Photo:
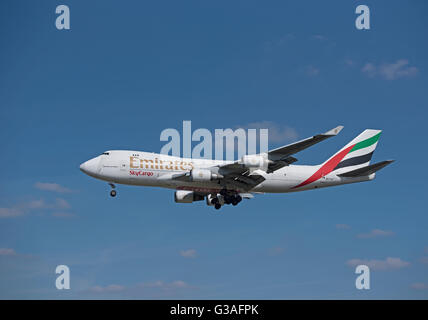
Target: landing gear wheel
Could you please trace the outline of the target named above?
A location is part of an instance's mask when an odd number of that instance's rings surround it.
[[[219,210],[221,207],[222,206],[218,203],[215,204],[215,209]]]
[[[225,204],[228,204],[233,203],[233,197],[232,197],[228,195],[224,195],[224,200]]]
[[[233,206],[235,206],[242,201],[242,197],[238,194],[233,197],[231,202]]]
[[[111,190],[110,195],[111,197],[115,197],[117,194],[116,190]]]

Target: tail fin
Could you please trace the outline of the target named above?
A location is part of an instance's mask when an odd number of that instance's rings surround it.
[[[366,129],[329,159],[324,163],[329,163],[331,170],[338,174],[358,169],[369,165],[374,151],[376,147],[382,131],[380,130]]]

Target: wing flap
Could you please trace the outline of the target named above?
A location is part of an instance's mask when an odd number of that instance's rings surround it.
[[[289,156],[283,160],[273,161],[274,162],[268,165],[267,173],[271,173],[275,171],[291,164],[297,161],[297,159],[291,156]]]
[[[250,175],[247,173],[238,175],[230,176],[229,176],[225,179],[228,185],[232,185],[238,189],[245,190],[249,190],[251,189],[265,180],[265,179],[262,175],[256,174],[252,174]]]

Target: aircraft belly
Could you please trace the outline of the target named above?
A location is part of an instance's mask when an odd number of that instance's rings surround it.
[[[283,179],[270,179],[268,178],[260,184],[253,188],[253,191],[261,192],[280,193],[289,192],[292,187],[298,183],[298,182],[293,179],[281,178]]]
[[[177,190],[191,190],[200,192],[204,192],[208,193],[217,192],[222,189],[222,186],[215,182],[210,181],[206,182],[188,182],[178,181],[174,184]]]

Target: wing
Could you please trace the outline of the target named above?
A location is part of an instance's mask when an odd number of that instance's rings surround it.
[[[247,168],[236,162],[234,163],[218,167],[218,173],[223,177],[220,182],[222,184],[227,188],[243,190],[244,191],[249,191],[257,185],[264,181],[265,179],[261,173],[256,171],[251,172],[251,170]]]
[[[337,135],[343,128],[343,126],[338,126],[324,133],[313,136],[291,144],[268,151],[267,155],[268,163],[266,173],[271,173],[277,170],[297,161],[297,159],[291,155],[303,150],[326,139]],[[239,160],[233,163],[221,166],[218,168],[218,172],[230,183],[236,185],[245,190],[249,190],[265,180],[265,179],[259,169],[252,172],[247,168],[241,164]]]
[[[274,161],[283,160],[291,155],[301,151],[309,147],[326,139],[337,135],[343,128],[343,126],[338,126],[322,134],[319,134],[299,141],[291,144],[274,149],[269,151],[268,154],[269,159]]]
[[[258,169],[254,170],[247,167],[239,160],[232,163],[206,168],[222,177],[219,179],[220,184],[228,189],[236,189],[241,191],[239,192],[247,192],[265,180],[264,173],[271,173],[277,170],[297,161],[292,155],[328,138],[337,135],[343,128],[343,126],[339,126],[324,133],[278,148],[268,151],[267,156],[268,165],[265,171]],[[189,172],[185,173],[179,174],[167,177],[176,180],[189,181]]]

